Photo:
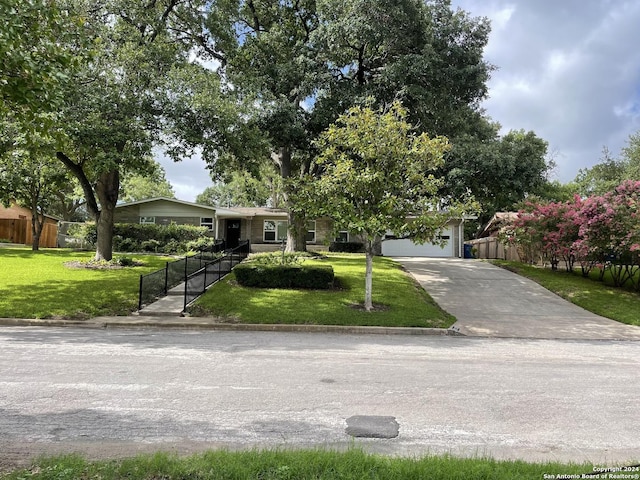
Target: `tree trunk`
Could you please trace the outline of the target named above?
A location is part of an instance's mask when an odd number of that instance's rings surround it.
[[[288,220],[287,241],[285,251],[287,252],[306,251],[306,223],[305,219],[291,211],[288,188],[291,188],[286,185],[286,181],[292,177],[292,153],[290,147],[283,147],[272,157],[280,170],[281,176],[285,184],[284,189],[283,199],[288,212]]]
[[[44,224],[44,215],[40,216],[36,209],[32,209],[32,217],[31,221],[32,231],[32,251],[38,251],[41,236]]]
[[[373,263],[374,251],[373,247],[373,243],[369,240],[367,240],[365,249],[366,257],[365,282],[365,294],[364,307],[367,312],[371,311],[373,307],[372,298],[372,285]]]
[[[306,243],[306,224],[305,219],[289,210],[288,215],[288,219],[287,242],[285,250],[287,252],[307,252]]]
[[[116,170],[101,174],[95,188],[96,193],[101,207],[99,212],[96,216],[97,240],[95,260],[98,261],[104,260],[109,262],[112,258],[114,218],[115,207],[117,203],[120,183],[119,180],[119,172]]]

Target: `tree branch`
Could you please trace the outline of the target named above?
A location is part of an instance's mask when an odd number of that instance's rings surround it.
[[[97,219],[100,214],[100,209],[97,203],[93,189],[93,188],[81,166],[72,161],[71,159],[62,152],[57,152],[56,156],[71,172],[79,181],[85,195],[87,208],[92,215]]]

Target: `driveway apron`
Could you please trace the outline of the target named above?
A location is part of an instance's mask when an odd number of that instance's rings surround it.
[[[468,336],[522,338],[594,340],[640,340],[640,327],[626,325],[591,313],[565,300],[530,280],[486,262],[476,260],[403,257],[397,259],[443,309],[456,317],[457,321],[451,329]]]

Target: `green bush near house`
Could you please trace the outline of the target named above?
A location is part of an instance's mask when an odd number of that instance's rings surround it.
[[[331,242],[329,249],[330,252],[343,253],[360,253],[364,252],[364,244],[360,242]]]
[[[126,224],[115,224],[114,229],[113,247],[115,251],[124,252],[146,252],[171,254],[182,253],[192,250],[200,250],[205,249],[212,244],[215,240],[208,236],[209,230],[205,227],[185,225]],[[96,225],[90,223],[81,225],[75,225],[70,228],[69,235],[76,238],[80,238],[91,244],[95,244],[97,238]]]
[[[250,262],[236,266],[234,270],[235,276],[239,284],[246,287],[269,288],[291,288],[314,289],[328,289],[333,287],[334,281],[334,273],[333,268],[329,265],[263,265]]]

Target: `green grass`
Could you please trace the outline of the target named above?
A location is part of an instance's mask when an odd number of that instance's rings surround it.
[[[274,450],[231,452],[225,450],[208,452],[184,458],[161,453],[117,461],[89,462],[78,456],[68,456],[39,460],[31,468],[13,472],[7,475],[6,480],[45,479],[67,480],[84,479],[114,480],[119,479],[137,480],[150,479],[206,479],[315,480],[396,480],[431,479],[462,480],[489,479],[496,480],[557,478],[561,475],[577,475],[580,479],[582,474],[593,473],[593,466],[589,464],[531,463],[519,461],[500,461],[478,458],[464,459],[447,456],[430,456],[419,458],[400,458],[369,454],[357,449],[351,449],[345,452],[318,450]]]
[[[521,275],[531,279],[565,299],[587,310],[597,314],[626,324],[640,326],[640,294],[623,289],[612,287],[592,279],[583,277],[579,272],[569,273],[561,270],[553,271],[547,268],[531,266],[517,262],[509,262],[497,260],[491,262],[501,266]]]
[[[110,270],[73,269],[65,267],[63,263],[78,260],[89,260],[95,255],[91,252],[78,252],[62,249],[43,249],[37,253],[25,248],[0,248],[0,317],[13,318],[57,318],[84,319],[101,315],[126,315],[137,309],[138,298],[139,276],[164,267],[166,258],[152,256],[136,255],[134,257],[144,262],[144,266]]]
[[[364,282],[365,260],[363,255],[343,254],[330,254],[327,259],[306,261],[330,263],[333,267],[340,289],[330,291],[250,288],[239,286],[232,274],[214,286],[194,304],[190,311],[196,315],[220,317],[224,321],[235,321],[244,323],[281,324],[356,325],[402,327],[426,327],[447,328],[456,320],[440,308],[414,280],[411,276],[404,272],[395,261],[377,256],[374,260],[373,287],[373,303],[386,306],[384,310],[366,312],[353,307],[364,301]]]

